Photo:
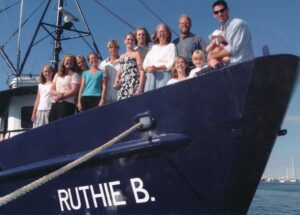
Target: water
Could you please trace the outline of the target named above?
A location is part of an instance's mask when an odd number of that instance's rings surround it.
[[[294,184],[287,184],[273,183],[261,182],[257,190],[251,205],[248,212],[248,215],[300,215],[300,183]]]

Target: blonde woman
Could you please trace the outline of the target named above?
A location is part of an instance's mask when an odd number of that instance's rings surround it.
[[[172,66],[176,56],[176,49],[175,45],[171,41],[172,35],[170,30],[168,26],[164,24],[161,24],[157,26],[155,31],[152,37],[154,44],[149,51],[146,56],[143,65],[144,69],[146,72],[146,76],[145,91],[148,91],[165,86],[171,78],[171,72]]]
[[[106,102],[109,103],[116,101],[117,101],[117,96],[118,92],[113,86],[117,71],[120,69],[120,65],[119,58],[120,58],[119,53],[119,42],[116,40],[109,40],[107,44],[107,47],[110,55],[100,63],[99,68],[99,69],[103,70],[107,72],[108,78],[107,89]]]
[[[51,122],[64,117],[74,114],[76,107],[75,102],[75,98],[78,93],[81,81],[81,77],[78,73],[78,68],[75,56],[70,54],[66,54],[63,58],[60,65],[59,69],[54,78],[53,83],[51,87],[52,100],[52,104],[49,116],[49,121]]]

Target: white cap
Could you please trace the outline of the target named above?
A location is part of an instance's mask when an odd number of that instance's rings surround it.
[[[224,32],[220,30],[216,29],[218,30],[216,30],[210,35],[209,36],[210,41],[211,40],[215,37],[219,36],[224,37]]]

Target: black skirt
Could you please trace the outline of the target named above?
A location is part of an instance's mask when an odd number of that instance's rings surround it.
[[[72,115],[75,113],[76,105],[72,103],[63,101],[63,102],[56,103],[52,103],[52,104],[49,115],[49,122],[55,121],[56,120],[67,116]]]

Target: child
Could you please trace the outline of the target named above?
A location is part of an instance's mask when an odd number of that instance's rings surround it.
[[[36,97],[32,114],[31,119],[33,123],[33,128],[47,124],[49,122],[48,117],[49,119],[49,114],[52,102],[50,91],[54,74],[54,69],[49,65],[44,65],[42,69],[39,76],[39,80],[38,91]]]
[[[173,64],[171,76],[172,77],[167,83],[167,85],[173,84],[178,82],[181,81],[186,80],[188,78],[187,76],[189,65],[187,61],[184,57],[180,56],[177,56]]]
[[[208,52],[208,65],[213,68],[215,69],[228,65],[230,62],[230,57],[229,55],[225,56],[222,58],[211,58],[209,57],[212,53],[215,54],[221,52],[228,43],[224,40],[224,35],[223,31],[219,30],[215,30],[209,37],[211,41],[211,43],[206,47],[206,51]]]
[[[81,84],[79,92],[78,101],[78,110],[80,111],[84,111],[90,109],[94,107],[101,106],[105,104],[105,100],[107,87],[107,77],[106,72],[103,71],[98,69],[99,61],[99,57],[97,53],[95,52],[91,52],[88,56],[88,61],[91,66],[91,68],[83,73],[82,76]]]
[[[207,65],[205,65],[205,56],[202,50],[195,50],[192,55],[192,62],[195,66],[195,68],[191,70],[190,75],[189,73],[189,78],[192,78],[198,76],[201,70],[207,67]]]

